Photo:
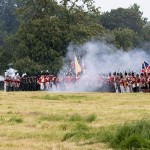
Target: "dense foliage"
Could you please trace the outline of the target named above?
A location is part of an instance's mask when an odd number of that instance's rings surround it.
[[[48,70],[52,73],[56,74],[59,70],[63,64],[63,58],[66,54],[69,43],[81,44],[89,40],[94,39],[100,39],[105,36],[106,41],[108,41],[113,44],[118,48],[125,50],[130,50],[131,48],[138,47],[142,45],[141,43],[146,42],[149,46],[150,40],[150,27],[148,26],[142,27],[147,23],[147,19],[144,18],[139,6],[136,4],[126,9],[122,8],[115,9],[108,12],[103,13],[97,8],[93,5],[93,0],[80,0],[80,4],[77,0],[63,0],[58,2],[55,0],[25,0],[27,1],[19,0],[1,0],[0,3],[0,72],[3,73],[7,67],[8,63],[13,63],[17,70],[24,72],[40,71],[41,69]],[[111,37],[111,40],[106,38]]]
[[[125,149],[129,150],[134,149],[150,149],[150,122],[145,120],[141,120],[134,123],[130,124],[129,123],[122,126],[117,129],[115,133],[110,132],[110,133],[105,134],[106,139],[105,140],[115,149]]]

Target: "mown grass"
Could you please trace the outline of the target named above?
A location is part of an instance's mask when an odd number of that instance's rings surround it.
[[[146,118],[150,118],[150,103],[149,94],[138,93],[136,94],[123,94],[101,93],[61,93],[35,92],[17,92],[11,93],[0,92],[0,144],[0,149],[6,150],[13,149],[17,149],[21,150],[28,149],[33,150],[42,149],[47,150],[51,149],[58,150],[83,150],[81,149],[88,150],[111,149],[110,147],[117,149],[121,149],[124,147],[116,147],[113,141],[110,140],[116,139],[116,135],[119,135],[118,127],[124,127],[124,123],[129,122],[135,125],[136,120],[140,120],[145,117]],[[132,137],[130,141],[135,141],[136,137]],[[128,141],[123,143],[133,143]],[[144,135],[147,133],[143,132],[142,134]],[[141,144],[142,146],[145,144]]]

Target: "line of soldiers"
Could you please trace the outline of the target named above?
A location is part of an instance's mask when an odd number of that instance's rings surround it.
[[[6,76],[5,80],[4,81],[4,91],[8,92],[11,91],[19,91],[20,89],[20,78],[19,77],[17,78],[13,78],[10,76]]]
[[[140,75],[132,72],[133,73],[128,73],[127,75],[126,71],[124,75],[121,73],[114,73],[113,75],[109,74],[108,80],[109,84],[114,85],[115,89],[115,92],[118,93],[131,92],[129,93],[134,92],[141,92],[139,91],[146,92],[150,92],[150,73],[141,73]]]
[[[15,91],[38,91],[42,90],[40,91],[48,90],[53,87],[52,86],[52,85],[56,85],[57,87],[56,80],[57,78],[55,76],[51,75],[26,75],[22,77],[17,76],[17,77],[6,76],[5,80],[4,81],[4,91],[8,92]]]
[[[137,92],[150,92],[150,73],[146,74],[147,73],[141,73],[140,75],[135,73],[134,72],[130,73],[125,72],[124,74],[122,73],[118,73],[114,72],[112,76],[110,72],[108,75],[106,75],[98,74],[91,77],[85,74],[82,74],[76,77],[77,76],[69,74],[65,76],[61,76],[58,78],[54,76],[41,76],[39,79],[39,83],[42,91],[43,90],[49,90],[54,88],[57,90],[69,91],[69,89],[73,90],[73,87],[75,90],[80,89],[81,85],[83,87],[88,87],[83,90],[90,91],[105,92],[112,92],[121,93],[128,92],[126,93]],[[90,87],[94,87],[95,88],[90,88]]]
[[[55,87],[57,89],[58,84],[60,84],[60,82],[59,78],[53,75],[41,75],[38,80],[38,84],[40,85],[40,90],[43,91],[47,91]]]
[[[38,75],[34,76],[33,75],[21,77],[12,78],[8,76],[5,78],[4,83],[4,90],[7,91],[47,91],[55,89],[57,91],[68,91],[70,88],[72,91],[72,86],[75,90],[78,89],[82,85],[82,87],[86,87],[86,91],[91,91],[106,92],[114,92],[118,93],[131,92],[139,92],[141,91],[146,92],[150,92],[150,73],[146,74],[147,73],[141,73],[140,75],[132,72],[133,73],[126,73],[126,72],[123,74],[114,72],[113,74],[109,73],[108,75],[100,74],[94,75],[91,77],[85,74],[77,76],[69,74],[68,74],[64,76],[57,77],[53,75],[45,74]],[[93,89],[89,87],[94,87]],[[82,83],[80,81],[82,80]]]
[[[22,91],[39,91],[40,89],[40,85],[38,84],[38,80],[39,76],[35,76],[31,75],[33,76],[25,76],[20,78],[20,83],[19,90]]]

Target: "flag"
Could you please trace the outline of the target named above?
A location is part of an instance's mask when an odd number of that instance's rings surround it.
[[[79,65],[75,52],[74,55],[74,59],[75,69],[75,73],[77,77],[78,73],[82,72],[81,71],[80,63]]]
[[[142,73],[146,73],[150,71],[150,65],[146,62],[144,61],[142,64]]]
[[[150,72],[150,64],[147,68],[148,72]]]

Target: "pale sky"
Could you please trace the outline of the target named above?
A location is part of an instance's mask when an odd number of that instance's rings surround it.
[[[135,3],[137,3],[140,7],[140,11],[144,12],[143,13],[143,17],[149,18],[148,19],[149,22],[150,20],[150,0],[94,0],[95,2],[95,6],[97,7],[101,7],[101,10],[102,12],[109,11],[112,9],[115,9],[120,7],[124,8],[128,8],[129,7]]]

